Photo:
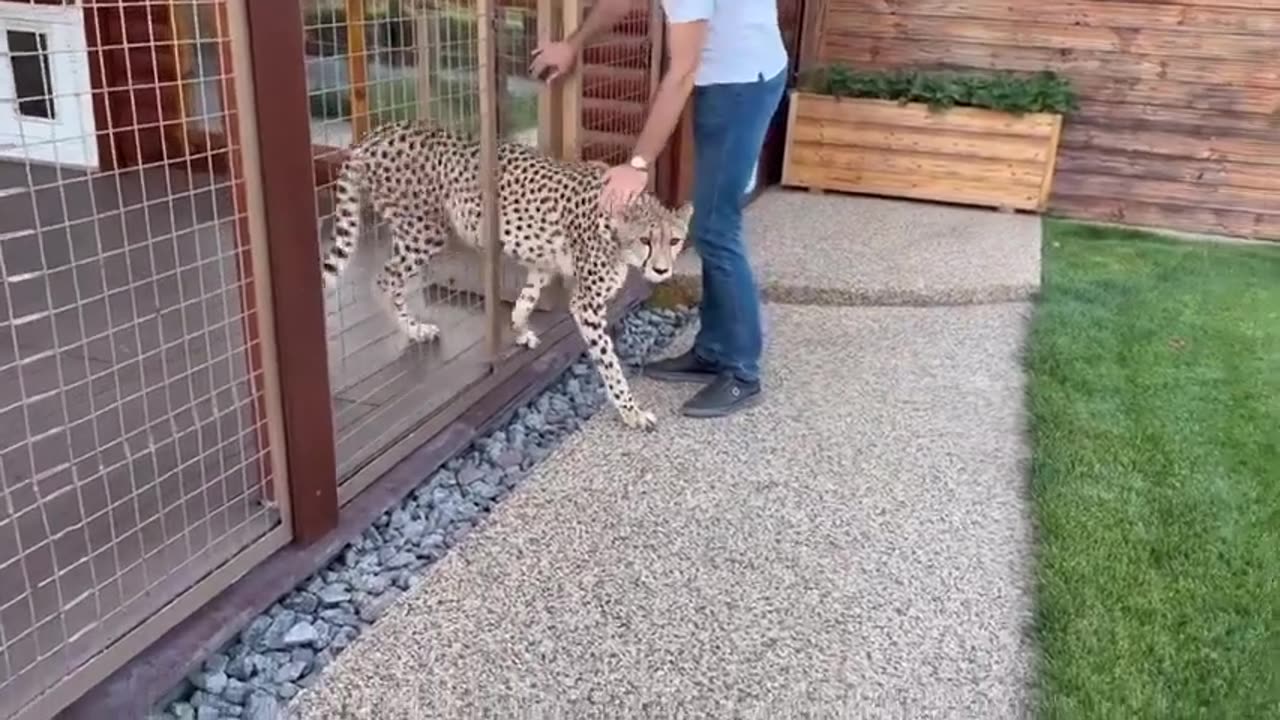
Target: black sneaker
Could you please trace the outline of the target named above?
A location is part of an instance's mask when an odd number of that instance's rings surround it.
[[[679,356],[650,363],[642,366],[642,374],[646,377],[664,382],[685,383],[709,383],[716,379],[720,372],[719,367],[700,358],[693,350],[689,351]]]
[[[682,408],[683,415],[698,418],[710,418],[723,417],[758,404],[764,398],[760,382],[746,383],[736,378],[730,373],[725,373],[718,376],[713,382],[702,389],[686,402]]]

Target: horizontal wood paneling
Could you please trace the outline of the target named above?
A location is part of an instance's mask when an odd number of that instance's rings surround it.
[[[1068,120],[1063,136],[1050,210],[1076,217],[1123,221],[1189,230],[1280,239],[1280,0],[1074,0],[1040,3],[1012,3],[1007,0],[811,0],[810,62],[844,61],[865,68],[945,68],[1025,71],[1053,69],[1071,78],[1083,96],[1080,110]]]
[[[1212,61],[1240,61],[1253,62],[1275,53],[1274,41],[1262,36],[1190,33],[1185,31],[1153,29],[1131,30],[1120,28],[1053,24],[1044,22],[921,16],[864,12],[848,12],[841,16],[842,22],[857,28],[861,37],[893,39],[961,41],[991,45],[1102,53],[1114,53],[1185,58],[1202,58]]]
[[[1001,160],[1018,163],[1045,164],[1048,159],[1048,143],[1033,139],[967,132],[962,129],[936,128],[923,132],[913,132],[909,125],[899,128],[892,124],[850,123],[846,125],[827,124],[800,116],[792,128],[791,136],[798,143],[823,143],[854,148],[872,147],[897,152],[910,152],[940,155],[961,155],[974,158]]]
[[[1043,209],[1046,192],[1046,179],[1052,172],[1053,147],[1060,139],[1060,119],[1053,115],[1028,115],[1017,117],[962,107],[946,113],[932,113],[927,106],[872,100],[839,100],[818,95],[792,93],[790,100],[791,127],[783,169],[782,184],[819,190],[834,190],[1026,210]]]
[[[1134,80],[1210,84],[1221,82],[1244,88],[1280,89],[1280,64],[1272,65],[1255,62],[1139,55],[1132,53],[989,45],[965,39],[917,38],[880,38],[861,35],[832,44],[832,50],[859,62],[877,61],[897,63],[949,64],[988,69],[1005,69],[1017,71],[1033,71],[1051,66],[1066,74]]]
[[[1226,7],[1186,2],[1119,2],[1111,0],[1067,0],[1038,3],[1003,0],[827,0],[827,7],[836,13],[866,11],[907,15],[1000,20],[1019,22],[1037,22],[1063,26],[1079,26],[1138,30],[1159,29],[1198,33],[1202,32],[1265,35],[1280,32],[1280,5],[1273,0],[1226,0]]]

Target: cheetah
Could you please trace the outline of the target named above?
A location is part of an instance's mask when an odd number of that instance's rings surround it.
[[[608,304],[623,286],[630,266],[640,268],[646,280],[657,284],[670,278],[687,236],[693,208],[688,204],[671,211],[650,193],[644,193],[616,218],[597,206],[607,165],[600,162],[560,161],[516,142],[500,142],[497,153],[501,244],[504,253],[527,269],[526,281],[512,309],[511,324],[518,344],[531,349],[540,341],[527,322],[544,288],[558,275],[572,287],[569,309],[616,410],[628,427],[649,430],[656,426],[656,415],[641,409],[632,396],[606,326]],[[334,245],[321,262],[325,285],[333,288],[355,250],[360,230],[361,193],[371,201],[376,213],[391,229],[392,253],[375,280],[401,330],[413,341],[426,342],[439,336],[439,327],[411,313],[406,304],[406,280],[423,270],[431,258],[443,249],[451,236],[474,250],[480,247],[481,204],[478,142],[435,126],[411,121],[384,125],[353,146],[336,181]]]

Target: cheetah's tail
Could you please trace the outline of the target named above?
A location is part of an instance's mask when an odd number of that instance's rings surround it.
[[[361,228],[360,188],[363,180],[364,163],[357,157],[351,156],[344,162],[336,182],[335,193],[336,197],[334,231],[334,244],[322,261],[322,268],[325,286],[334,287],[349,261],[356,248]]]

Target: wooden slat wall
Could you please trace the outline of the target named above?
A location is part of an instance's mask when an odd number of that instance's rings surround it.
[[[1029,71],[1051,68],[1071,78],[1082,94],[1082,108],[1067,120],[1050,209],[1066,216],[1280,240],[1280,0],[1060,0],[1052,3],[1027,0],[809,0],[803,64],[843,61],[863,68],[942,67]]]

